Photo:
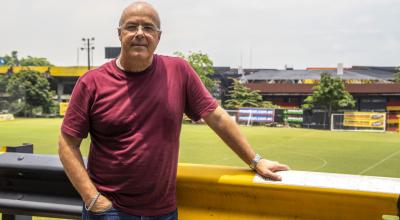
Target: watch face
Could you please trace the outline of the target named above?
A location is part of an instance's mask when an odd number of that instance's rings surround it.
[[[262,158],[259,154],[256,154],[256,155],[252,161],[251,160],[250,168],[254,170],[255,170],[256,167],[258,163]]]

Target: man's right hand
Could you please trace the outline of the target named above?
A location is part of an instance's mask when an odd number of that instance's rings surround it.
[[[106,211],[112,207],[112,202],[105,197],[106,196],[101,195],[100,196],[94,205],[91,209],[90,211],[92,212],[99,213]]]
[[[279,162],[265,159],[261,159],[257,164],[256,168],[256,172],[262,176],[269,178],[276,181],[280,181],[282,180],[281,176],[280,176],[274,172],[281,171],[289,170],[291,168],[290,167],[284,164],[280,164]]]

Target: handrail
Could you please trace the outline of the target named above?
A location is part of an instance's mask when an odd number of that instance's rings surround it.
[[[232,220],[249,219],[314,219],[322,220],[334,219],[351,220],[355,219],[372,220],[381,219],[385,215],[397,215],[399,191],[391,193],[362,191],[358,190],[327,188],[311,186],[300,186],[276,183],[265,181],[257,181],[256,175],[248,169],[188,164],[180,164],[178,171],[178,183],[177,192],[180,215],[187,219],[228,219]],[[329,179],[356,177],[355,175],[325,174]],[[395,178],[369,177],[370,179],[391,180]],[[396,179],[398,181],[400,187],[400,179]]]
[[[320,220],[337,219],[346,220],[355,219],[372,220],[381,219],[385,215],[398,215],[398,200],[400,187],[385,191],[380,191],[373,187],[368,191],[346,189],[348,184],[343,184],[342,189],[334,188],[325,188],[318,175],[326,175],[330,181],[341,181],[345,178],[352,180],[361,176],[338,174],[316,173],[304,173],[309,179],[313,176],[319,179],[318,186],[308,185],[295,185],[305,180],[288,182],[285,178],[291,179],[290,172],[285,174],[283,182],[279,183],[264,180],[247,168],[188,164],[180,163],[178,167],[177,182],[177,197],[180,219],[198,220],[216,219],[223,220],[262,219],[285,220],[292,219],[307,220],[311,219]],[[79,218],[82,207],[82,201],[67,179],[57,156],[16,153],[2,153],[0,157],[0,212],[11,214],[24,214],[54,217]],[[371,182],[376,181],[387,185],[397,183],[400,179],[396,178],[368,177]],[[55,188],[64,190],[59,190],[55,193]]]

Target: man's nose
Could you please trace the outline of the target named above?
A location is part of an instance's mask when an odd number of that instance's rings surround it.
[[[136,33],[136,37],[139,37],[140,38],[144,36],[143,27],[140,25],[138,28],[137,32]]]

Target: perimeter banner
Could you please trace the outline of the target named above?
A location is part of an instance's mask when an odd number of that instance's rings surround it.
[[[240,108],[238,114],[238,120],[244,122],[242,121],[262,122],[270,123],[274,122],[274,109],[270,109],[252,108]]]
[[[344,115],[344,119],[343,126],[361,127],[380,128],[384,128],[385,124],[386,113],[374,112],[345,112]]]
[[[60,102],[59,105],[59,114],[60,116],[64,116],[68,107],[68,103],[66,102]]]

